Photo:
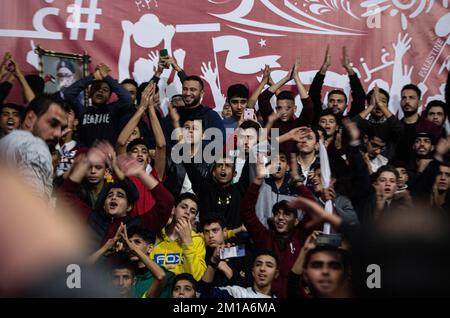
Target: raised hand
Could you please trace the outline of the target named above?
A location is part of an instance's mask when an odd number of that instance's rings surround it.
[[[328,221],[329,214],[324,209],[324,208],[314,201],[301,197],[297,197],[289,202],[289,206],[292,208],[302,209],[302,211],[306,212],[310,217],[310,219],[305,225],[306,228],[311,228],[316,226],[324,222]]]
[[[257,159],[256,166],[256,180],[260,181],[264,179],[268,174],[269,169],[270,171],[271,165],[266,166],[263,155],[259,154]]]
[[[292,78],[296,79],[297,80],[301,79],[300,78],[299,76],[300,66],[300,58],[297,57],[295,61],[295,65],[294,63]]]
[[[116,232],[113,238],[108,239],[104,246],[105,251],[105,255],[107,255],[121,251],[123,247],[122,244],[118,244],[120,239],[122,238],[122,234],[125,226],[122,222]]]
[[[265,84],[269,84],[270,74],[271,73],[270,66],[266,64],[263,70],[262,69],[263,74],[261,82],[264,82]]]
[[[343,47],[342,65],[345,68],[349,75],[353,75],[354,73],[353,69],[351,65],[350,59],[349,59],[346,46]]]
[[[93,145],[89,150],[87,154],[87,158],[91,164],[99,163],[103,163],[106,162],[107,158],[114,152],[114,150],[110,143],[105,141],[101,141]]]
[[[356,123],[350,120],[345,120],[347,121],[343,121],[344,126],[347,130],[351,139],[350,142],[355,142],[360,141],[360,131]]]
[[[328,44],[326,50],[325,54],[324,61],[321,67],[320,72],[324,76],[331,64],[331,57],[329,53],[329,46]]]
[[[180,116],[177,110],[172,104],[171,101],[168,106],[168,111],[171,119],[173,123],[177,123],[179,125],[180,120]]]
[[[290,156],[290,170],[291,180],[290,180],[292,184],[296,184],[304,182],[305,179],[304,176],[299,173],[297,158],[296,154],[295,153],[291,153]]]
[[[156,84],[152,81],[150,81],[146,88],[144,90],[141,97],[140,107],[142,107],[145,111],[148,107],[153,106],[153,100],[155,92],[156,86]]]
[[[134,159],[125,154],[121,155],[117,158],[119,166],[121,170],[125,175],[126,176],[138,176],[142,174],[145,174],[145,167],[141,165]]]
[[[97,66],[96,70],[98,70],[99,71],[102,78],[103,79],[108,76],[108,75],[111,71],[111,69],[106,64],[102,63],[101,63]]]
[[[184,218],[182,218],[178,220],[176,225],[175,226],[175,230],[178,235],[179,236],[182,243],[183,244],[188,244],[192,243],[192,227],[190,222]]]
[[[436,145],[435,156],[438,160],[442,162],[444,158],[443,159],[444,155],[450,151],[450,136],[445,137],[447,138],[441,138]]]

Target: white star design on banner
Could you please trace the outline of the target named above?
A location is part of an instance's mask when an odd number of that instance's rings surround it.
[[[261,38],[259,42],[258,43],[261,47],[261,48],[266,46],[266,40],[265,40]]]

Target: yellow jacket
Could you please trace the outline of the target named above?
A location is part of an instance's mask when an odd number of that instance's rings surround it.
[[[154,260],[159,265],[176,274],[185,273],[190,273],[198,282],[201,278],[206,270],[205,253],[206,255],[204,240],[202,234],[192,231],[192,244],[181,244],[180,240],[171,241],[163,228],[160,235],[157,237],[154,248],[150,254],[150,258]]]

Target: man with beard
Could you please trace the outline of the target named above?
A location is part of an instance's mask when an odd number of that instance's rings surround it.
[[[357,74],[354,71],[350,63],[350,60],[347,54],[346,47],[343,47],[342,65],[348,74],[350,83],[352,99],[351,107],[347,115],[352,118],[364,110],[365,101],[365,93]],[[327,48],[324,61],[319,71],[315,76],[311,85],[309,91],[314,107],[314,118],[313,123],[317,123],[323,108],[322,105],[323,105],[321,93],[326,73],[331,64],[331,56],[329,53],[329,48]],[[343,115],[348,106],[348,99],[343,90],[335,89],[328,93],[328,97],[327,108],[330,108],[337,117],[342,118]]]
[[[80,143],[87,147],[91,146],[95,140],[106,140],[115,146],[119,131],[119,120],[123,115],[131,110],[131,97],[128,91],[115,80],[108,75],[110,68],[104,64],[99,64],[93,75],[81,79],[73,84],[64,91],[65,100],[69,101],[79,109],[76,112],[79,116],[78,138]],[[91,85],[89,96],[92,102],[92,107],[85,107],[78,101],[77,97],[83,90],[87,89]],[[113,92],[118,95],[118,101],[112,103],[108,103]]]
[[[191,118],[202,119],[203,129],[205,131],[209,128],[216,128],[220,130],[222,135],[222,142],[225,142],[225,129],[219,114],[209,107],[201,104],[204,93],[204,85],[202,80],[200,77],[193,75],[194,76],[189,76],[183,81],[182,92],[183,99],[185,106],[177,109],[180,117],[179,122],[185,122]],[[173,130],[173,126],[169,118],[166,117],[166,125],[169,138]],[[172,140],[173,145],[177,140]]]
[[[441,138],[436,146],[434,157],[423,172],[423,173],[417,175],[417,178],[415,183],[411,185],[411,191],[416,202],[421,201],[427,203],[431,203],[431,206],[439,210],[447,212],[450,211],[450,165],[448,159],[448,153],[450,150],[450,135],[445,138]]]
[[[418,109],[421,103],[421,91],[416,85],[412,84],[408,84],[403,87],[401,91],[401,107],[403,111],[404,115],[402,122],[404,126],[403,134],[400,138],[397,145],[396,154],[396,159],[406,162],[414,155],[412,146],[413,146],[415,140],[416,128],[420,121],[420,117],[418,113]]]
[[[0,140],[0,153],[2,158],[7,164],[12,165],[13,169],[19,171],[22,175],[33,187],[36,193],[43,198],[50,199],[52,192],[53,173],[52,158],[49,150],[49,146],[55,147],[64,130],[67,125],[67,118],[68,106],[47,95],[43,95],[32,100],[26,110],[21,129],[14,130],[5,137]]]
[[[413,147],[414,155],[407,164],[407,171],[412,183],[416,182],[415,181],[416,174],[423,172],[429,163],[432,159],[433,151],[434,153],[435,140],[432,134],[424,130],[421,130],[416,133],[416,136]]]

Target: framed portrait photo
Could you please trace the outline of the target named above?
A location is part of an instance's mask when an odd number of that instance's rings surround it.
[[[44,92],[52,94],[58,91],[62,91],[73,83],[82,78],[88,76],[88,66],[90,62],[90,56],[85,52],[82,54],[66,53],[47,50],[42,48],[38,45],[36,48],[36,52],[39,57],[40,71],[40,76],[44,79],[45,83]],[[79,98],[84,101],[84,104],[87,105],[88,96],[86,91]]]

